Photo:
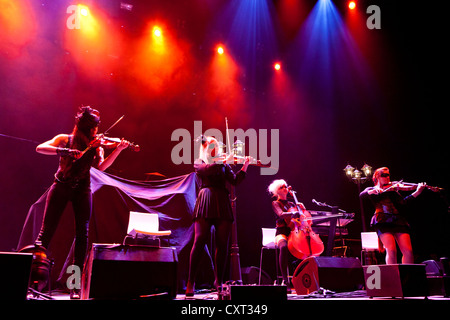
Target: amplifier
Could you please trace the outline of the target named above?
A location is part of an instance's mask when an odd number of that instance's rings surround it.
[[[31,267],[33,258],[33,254],[29,253],[0,252],[0,273],[2,276],[2,286],[0,292],[0,300],[26,300],[31,272]]]
[[[171,299],[176,298],[177,284],[177,256],[175,248],[167,247],[131,246],[126,245],[106,244],[93,244],[86,263],[82,284],[82,299],[134,299],[142,297],[155,297]]]
[[[363,270],[360,261],[356,258],[330,257],[308,257],[300,263],[294,272],[292,280],[293,285],[296,291],[297,295],[307,295],[322,288],[337,292],[343,292],[359,290],[364,287],[364,281]]]
[[[391,265],[376,265],[364,266],[364,273],[367,295],[370,297],[411,297],[428,296],[427,280],[425,268],[425,264],[393,264]]]

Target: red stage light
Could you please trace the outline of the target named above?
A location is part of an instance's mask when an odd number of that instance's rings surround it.
[[[354,1],[350,1],[348,5],[349,9],[353,10],[354,9],[356,8],[356,3]]]
[[[277,71],[281,70],[281,64],[278,62],[274,64],[274,69]]]
[[[219,45],[217,48],[217,50],[218,54],[222,55],[224,53],[224,49],[223,46]]]

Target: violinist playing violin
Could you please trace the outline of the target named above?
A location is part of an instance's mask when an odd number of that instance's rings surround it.
[[[224,158],[218,158],[219,144],[216,138],[202,135],[199,153],[199,157],[194,163],[194,168],[197,176],[201,182],[201,187],[196,200],[193,216],[194,224],[194,242],[190,254],[188,280],[186,288],[186,297],[194,296],[195,279],[201,258],[205,245],[211,238],[211,229],[213,225],[215,229],[215,245],[216,249],[215,256],[215,286],[219,291],[223,283],[224,272],[228,250],[228,243],[232,228],[232,224],[234,219],[228,190],[226,187],[226,182],[236,185],[243,181],[251,158],[245,157],[242,168],[235,174],[232,168],[226,163],[234,163],[234,157],[232,153]],[[221,159],[216,162],[215,159]]]
[[[414,263],[413,253],[410,235],[410,230],[408,222],[406,218],[402,213],[403,206],[408,203],[420,195],[423,189],[428,186],[424,183],[420,183],[415,186],[405,185],[400,182],[391,183],[390,174],[388,167],[383,167],[376,170],[373,175],[374,187],[368,187],[359,195],[363,199],[370,199],[376,209],[373,218],[372,216],[371,224],[377,232],[379,238],[386,250],[386,264],[397,264],[397,257],[396,242],[402,252],[402,263]],[[414,191],[413,193],[405,197],[400,194],[399,191]]]
[[[40,232],[36,240],[36,244],[47,248],[55,232],[63,212],[68,202],[72,202],[75,219],[75,244],[73,264],[78,266],[82,271],[88,244],[88,227],[92,209],[92,195],[90,187],[90,168],[94,167],[102,171],[108,168],[122,151],[129,146],[129,142],[122,139],[108,157],[104,160],[104,150],[101,144],[101,140],[97,134],[100,121],[100,115],[98,111],[88,106],[83,106],[77,114],[74,128],[72,134],[59,134],[52,139],[37,146],[36,151],[44,155],[60,155],[59,167],[56,173],[54,182],[49,190],[46,201],[43,221]],[[73,299],[80,299],[80,290],[72,290],[69,296]]]

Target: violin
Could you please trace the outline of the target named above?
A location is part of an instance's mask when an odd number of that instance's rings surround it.
[[[382,186],[382,192],[395,191],[411,191],[416,189],[418,185],[418,183],[413,183],[405,182],[401,181],[397,181],[391,182],[388,184],[384,186]],[[432,186],[425,184],[425,188],[426,188],[434,192],[439,192],[444,190],[443,188]]]
[[[260,167],[265,167],[267,168],[271,166],[263,164],[262,164],[260,160],[254,159],[253,157],[249,157],[250,159],[249,165],[252,165]],[[226,163],[228,156],[228,155],[224,153],[219,155],[211,158],[215,162],[221,162]],[[244,156],[240,156],[234,155],[233,158],[233,163],[235,164],[244,163],[246,159],[246,157]]]
[[[121,143],[122,139],[119,138],[107,137],[101,134],[96,136],[96,137],[91,144],[94,144],[99,141],[100,142],[100,146],[107,148],[107,149],[116,147]],[[139,152],[140,150],[140,146],[128,141],[128,147],[126,148],[130,149],[135,152]]]
[[[102,147],[109,149],[107,148],[114,148],[118,146],[121,142],[123,140],[119,138],[105,137],[104,134],[99,134],[95,136],[95,137],[90,143],[86,149],[81,152],[75,157],[76,161],[83,157],[84,154],[93,148]],[[135,144],[127,141],[128,143],[128,148],[136,152],[140,151],[140,149],[139,145],[135,145]]]
[[[291,190],[290,192],[294,198],[296,208],[292,208],[288,211],[297,210],[300,214],[300,218],[291,218],[291,232],[288,239],[288,248],[292,255],[299,259],[304,259],[311,256],[319,256],[324,250],[324,245],[318,234],[313,231],[311,227],[313,218],[310,213],[298,202],[295,191]]]

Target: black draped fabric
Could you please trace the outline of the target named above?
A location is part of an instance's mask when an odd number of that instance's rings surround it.
[[[91,187],[93,194],[93,211],[90,222],[89,237],[89,244],[96,243],[122,243],[126,235],[130,211],[158,213],[160,224],[160,230],[172,230],[170,244],[177,249],[179,264],[179,277],[185,279],[188,270],[188,259],[194,232],[192,219],[198,188],[198,179],[194,173],[162,180],[148,181],[136,181],[128,180],[91,168]],[[53,281],[63,273],[65,263],[71,261],[71,248],[74,237],[73,211],[69,203],[62,217],[57,230],[48,249],[48,254],[55,262],[52,272]],[[48,189],[31,207],[26,218],[18,244],[18,249],[34,243],[41,226]]]

